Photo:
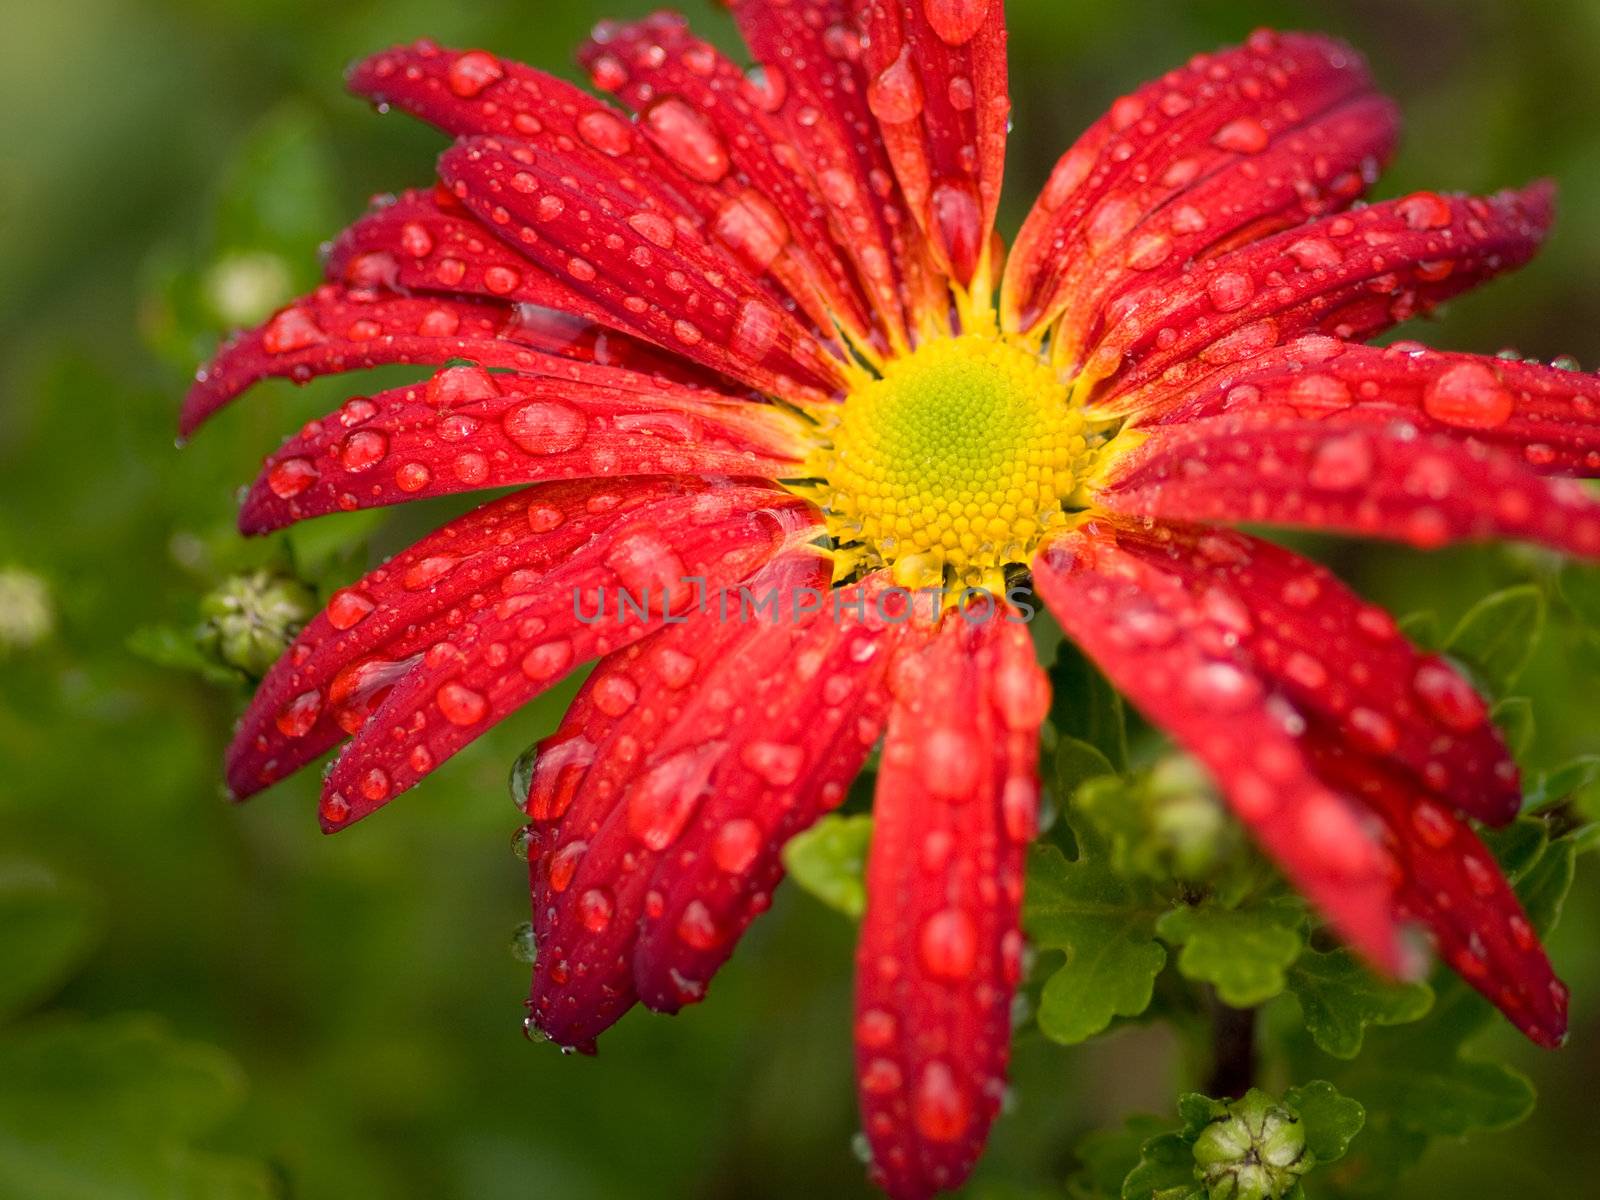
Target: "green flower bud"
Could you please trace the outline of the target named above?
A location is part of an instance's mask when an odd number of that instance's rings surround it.
[[[207,653],[255,678],[263,677],[317,607],[315,597],[306,586],[293,578],[261,570],[231,577],[203,598],[199,607],[204,621],[199,632],[200,645]]]
[[[1210,779],[1193,759],[1177,756],[1161,760],[1152,771],[1147,802],[1151,837],[1156,851],[1175,879],[1192,882],[1207,881],[1238,846],[1237,832]]]
[[[1299,1179],[1314,1163],[1306,1150],[1305,1132],[1297,1114],[1265,1093],[1253,1088],[1244,1098],[1227,1104],[1225,1112],[1202,1130],[1193,1147],[1197,1177],[1205,1183],[1209,1200],[1281,1200],[1293,1191]]]
[[[11,650],[29,649],[45,641],[53,633],[55,626],[55,611],[48,585],[41,577],[20,567],[0,567],[0,656]]]

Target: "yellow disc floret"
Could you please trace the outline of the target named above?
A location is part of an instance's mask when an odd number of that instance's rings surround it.
[[[1054,368],[1032,351],[982,332],[930,341],[886,366],[882,376],[864,384],[826,417],[810,465],[835,546],[840,578],[862,569],[889,566],[904,587],[981,587],[1003,593],[1005,565],[1026,562],[1048,528],[1064,521],[1063,509],[1085,469],[1088,452],[1084,416],[1068,404],[1067,388]]]

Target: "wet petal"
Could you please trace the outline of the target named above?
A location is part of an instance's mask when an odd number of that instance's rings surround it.
[[[859,615],[848,607],[815,609],[829,582],[820,560],[775,564],[750,584],[752,621],[715,617],[667,629],[606,661],[581,693],[560,730],[540,746],[527,804],[541,851],[532,873],[536,938],[541,949],[530,1002],[536,1024],[561,1043],[588,1044],[637,998],[669,1012],[698,1000],[750,921],[766,908],[782,873],[779,851],[786,840],[837,804],[877,738],[887,700],[882,678],[897,646],[917,633],[911,622],[887,621],[870,605]],[[582,899],[592,889],[606,890],[614,920],[596,922]],[[775,615],[755,608],[772,593],[781,598]],[[574,844],[582,857],[568,876]]]
[[[860,344],[886,345],[870,331],[866,302],[836,244],[826,210],[780,122],[769,110],[769,94],[752,84],[743,71],[708,44],[692,36],[677,14],[659,14],[633,24],[603,23],[578,54],[597,86],[618,96],[639,114],[639,125],[667,161],[691,179],[709,186],[710,193],[699,202],[714,239],[756,276],[771,272],[821,329],[831,329],[836,322]]]
[[[1269,855],[1357,950],[1379,967],[1396,974],[1402,966],[1390,861],[1359,807],[1319,778],[1306,754],[1304,717],[1229,635],[1236,618],[1207,604],[1188,579],[1191,564],[1180,558],[1158,563],[1121,545],[1148,543],[1159,539],[1093,522],[1048,544],[1033,564],[1036,586],[1063,628],[1137,707],[1206,765],[1237,815]],[[1229,534],[1199,545],[1200,552],[1233,558],[1249,554],[1245,540]]]
[[[1322,37],[1261,31],[1242,46],[1199,57],[1121,99],[1063,156],[1018,237],[1003,284],[1003,319],[1015,331],[1034,330],[1067,310],[1054,351],[1064,361],[1075,362],[1096,315],[1115,294],[1154,277],[1170,278],[1196,260],[1348,205],[1362,194],[1393,149],[1399,120],[1393,105],[1374,93],[1365,63],[1348,45]]]
[[[959,285],[972,286],[981,261],[991,253],[990,239],[1001,188],[1010,105],[1007,77],[1006,32],[1002,0],[861,0],[857,5],[864,33],[863,62],[868,77],[866,99],[910,209],[938,257]],[[977,283],[979,291],[991,286],[986,279]]]
[[[1091,332],[1081,388],[1092,391],[1092,402],[1108,414],[1140,411],[1232,364],[1242,363],[1304,333],[1322,332],[1347,340],[1364,340],[1529,259],[1550,228],[1554,190],[1546,183],[1524,189],[1481,198],[1420,193],[1294,228],[1193,265],[1177,279],[1156,281],[1121,295],[1105,314],[1102,328]]]
[[[454,360],[469,360],[485,368],[549,374],[568,369],[569,362],[614,366],[677,380],[713,381],[718,378],[623,334],[609,332],[578,318],[534,306],[492,304],[444,296],[402,296],[380,290],[327,285],[287,306],[255,329],[232,338],[198,375],[183,405],[179,428],[186,436],[218,410],[265,378],[286,378],[300,384],[320,376],[397,364],[437,367]]]
[[[849,0],[812,0],[799,6],[782,0],[732,0],[731,6],[749,48],[761,66],[752,82],[763,106],[772,109],[811,174],[893,345],[909,345],[909,330],[948,330],[949,294],[929,258],[929,250],[901,194],[867,102],[867,77],[863,68],[861,39]]]
[[[448,367],[425,383],[356,398],[328,418],[310,423],[269,458],[241,510],[240,525],[246,533],[259,533],[330,512],[394,504],[436,495],[552,480],[610,476],[680,474],[777,477],[793,474],[804,452],[800,422],[779,409],[613,368],[571,363],[558,374],[495,374],[475,366]]]
[[[985,624],[971,624],[952,610],[932,647],[899,663],[890,682],[895,695],[874,803],[874,830],[867,872],[868,899],[857,956],[856,1051],[858,1093],[876,1181],[893,1197],[922,1197],[963,1183],[981,1151],[1004,1094],[1012,996],[1019,980],[1023,951],[1019,920],[1025,847],[1036,831],[1038,727],[1049,707],[1049,687],[1037,665],[1025,626],[997,613]]]
[[[1517,459],[1396,421],[1382,429],[1332,427],[1313,421],[1287,421],[1270,414],[1235,414],[1154,430],[1149,440],[1116,464],[1110,481],[1097,494],[1097,504],[1114,512],[1173,520],[1279,524],[1396,539],[1427,549],[1457,541],[1508,538],[1537,542],[1584,557],[1600,557],[1600,506],[1578,482],[1540,477]]]
[[[847,369],[725,252],[709,243],[684,213],[649,193],[569,158],[547,154],[510,139],[483,138],[458,143],[440,159],[440,172],[460,200],[501,238],[546,271],[562,274],[614,324],[684,357],[764,391],[798,401],[827,399],[844,385]]]
[[[1402,777],[1378,769],[1343,751],[1332,738],[1319,749],[1319,767],[1325,778],[1337,782],[1382,819],[1389,848],[1402,876],[1398,899],[1401,915],[1425,925],[1445,961],[1537,1044],[1553,1049],[1565,1042],[1568,990],[1557,977],[1527,915],[1486,847],[1467,824],[1432,802]]]
[[[1212,378],[1178,398],[1156,418],[1162,424],[1179,424],[1219,415],[1273,413],[1287,419],[1382,428],[1401,421],[1427,433],[1447,436],[1509,453],[1540,474],[1591,476],[1600,474],[1600,375],[1504,358],[1432,351],[1415,343],[1397,343],[1382,349],[1344,343],[1312,334]]]
[[[229,750],[228,779],[236,796],[251,795],[311,761],[347,734],[367,734],[330,776],[324,802],[325,824],[337,826],[371,810],[412,784],[515,707],[584,662],[649,632],[659,621],[661,587],[669,588],[677,612],[676,575],[736,578],[758,567],[811,520],[806,510],[770,486],[664,478],[548,484],[492,502],[444,527],[334,597],[263,681]],[[617,587],[637,595],[652,587],[651,619],[617,619]],[[455,722],[444,711],[454,697],[456,715],[467,715],[481,703],[480,719]],[[596,620],[598,587],[610,592],[606,620]],[[361,777],[376,769],[381,789]]]

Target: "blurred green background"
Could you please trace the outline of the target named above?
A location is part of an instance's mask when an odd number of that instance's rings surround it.
[[[368,195],[426,180],[439,137],[343,95],[341,69],[356,55],[420,36],[496,50],[571,75],[571,48],[596,18],[646,13],[643,0],[360,0],[53,0],[9,7],[0,44],[0,1181],[2,1198],[77,1197],[772,1198],[869,1195],[850,1147],[855,1124],[849,1056],[850,926],[801,894],[781,895],[702,1005],[675,1019],[630,1014],[592,1060],[566,1059],[519,1036],[526,971],[508,947],[527,900],[504,776],[517,750],[552,728],[566,693],[513,719],[403,801],[333,840],[316,832],[314,771],[237,810],[220,796],[220,752],[244,694],[140,659],[126,645],[136,628],[192,624],[199,595],[233,569],[282,560],[282,544],[245,543],[231,532],[236,490],[279,437],[348,394],[339,381],[262,387],[180,455],[172,445],[178,397],[217,336],[315,281],[317,244],[362,210]],[[1600,6],[1589,0],[1342,0],[1338,3],[1011,0],[1014,130],[1005,221],[1011,231],[1059,152],[1122,90],[1261,24],[1332,30],[1355,41],[1405,108],[1409,136],[1380,196],[1419,187],[1491,189],[1548,173],[1561,183],[1563,219],[1545,254],[1524,273],[1455,304],[1424,340],[1600,363]],[[1553,953],[1575,990],[1573,1045],[1542,1055],[1502,1030],[1488,1046],[1538,1079],[1542,1110],[1521,1130],[1433,1151],[1407,1197],[1593,1195],[1600,1172],[1591,1080],[1600,1063],[1600,886],[1582,877]],[[1071,1052],[1024,1035],[1017,1047],[1015,1111],[1000,1124],[976,1186],[1053,1189],[1078,1134],[1137,1108],[1166,1109],[1182,1079],[1160,1031],[1132,1031]],[[1314,547],[1358,586],[1402,612],[1431,607],[1450,620],[1494,583],[1526,573],[1530,557],[1498,549],[1420,556],[1326,541]],[[1535,697],[1534,766],[1600,747],[1595,661],[1557,624],[1522,689]],[[320,581],[347,577],[443,518],[438,507],[377,517],[327,518],[296,535],[296,557]],[[731,47],[731,21],[706,0],[685,0],[701,27]]]

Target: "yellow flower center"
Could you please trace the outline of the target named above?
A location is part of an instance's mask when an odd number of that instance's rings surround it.
[[[822,506],[834,544],[838,578],[883,566],[890,568],[903,587],[980,587],[1003,595],[1006,565],[1027,562],[1047,530],[1066,521],[1064,509],[1086,470],[1090,450],[1082,411],[1069,406],[1067,386],[1045,358],[985,331],[928,341],[909,354],[888,363],[881,376],[864,383],[839,406],[820,414],[819,443],[807,466],[817,482],[806,490]]]

